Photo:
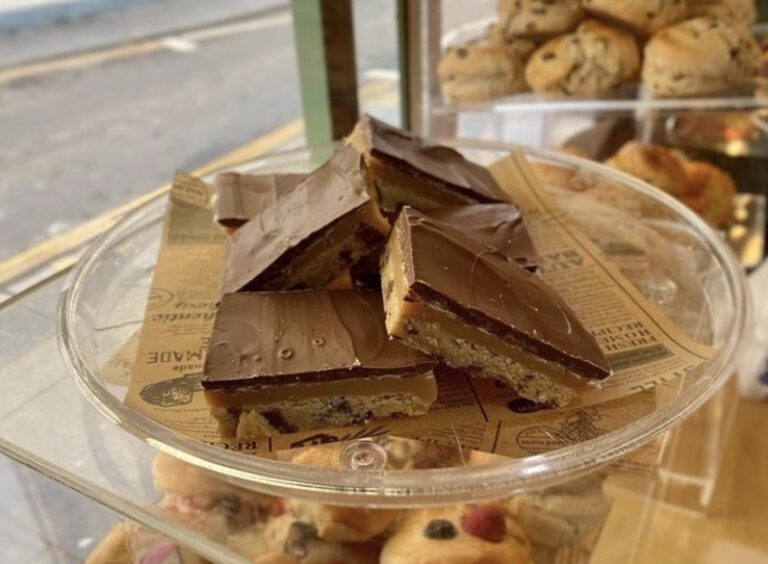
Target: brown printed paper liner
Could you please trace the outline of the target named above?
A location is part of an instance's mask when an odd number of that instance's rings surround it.
[[[516,153],[489,168],[501,185],[521,209],[541,260],[540,273],[548,284],[558,291],[597,338],[615,371],[602,388],[566,408],[525,414],[512,412],[509,404],[516,396],[493,380],[470,378],[453,370],[438,377],[439,398],[424,416],[375,420],[364,426],[307,431],[245,442],[222,438],[205,402],[200,379],[215,314],[223,266],[224,237],[213,221],[208,184],[184,173],[177,173],[172,186],[157,263],[125,405],[184,435],[225,448],[262,454],[332,442],[387,435],[427,440],[514,457],[524,456],[578,443],[619,428],[655,409],[653,388],[694,370],[712,356],[712,350],[690,339],[645,298],[550,199],[522,153]],[[130,355],[130,343],[122,353]]]

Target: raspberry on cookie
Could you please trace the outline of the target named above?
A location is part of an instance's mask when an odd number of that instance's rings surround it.
[[[385,543],[381,555],[381,564],[462,564],[470,562],[481,562],[485,564],[529,564],[531,560],[529,541],[516,521],[498,504],[484,504],[473,506],[454,506],[411,511],[406,516],[397,530]]]

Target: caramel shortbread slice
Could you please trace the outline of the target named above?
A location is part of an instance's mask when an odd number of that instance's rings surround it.
[[[382,264],[382,284],[388,332],[408,345],[423,351],[473,375],[494,378],[510,386],[521,396],[535,402],[558,406],[566,405],[575,394],[587,392],[612,373],[593,336],[583,327],[569,307],[535,275],[511,263],[464,234],[407,206],[400,213],[389,238]]]
[[[395,212],[403,205],[409,205],[424,211],[446,206],[509,201],[487,169],[466,159],[457,151],[449,147],[427,144],[424,140],[392,127],[366,115],[360,120],[347,140],[348,145],[355,147],[363,155],[374,193],[382,209],[388,212]]]
[[[257,215],[266,208],[273,205],[306,178],[307,174],[249,174],[234,172],[222,172],[214,178],[212,203],[216,222],[230,232],[235,230]]]
[[[236,231],[228,243],[223,288],[223,293],[264,290],[285,290],[323,287],[360,259],[381,245],[389,231],[389,223],[381,214],[375,202],[368,194],[360,156],[353,148],[344,148],[283,197],[264,209]]]
[[[512,203],[494,203],[490,204],[478,204],[467,206],[446,207],[428,212],[429,217],[438,220],[452,228],[470,236],[485,247],[506,259],[533,272],[537,269],[538,258],[530,235],[524,224],[519,209]]]
[[[373,418],[424,414],[437,397],[437,388],[432,371],[435,362],[425,355],[389,338],[385,329],[382,303],[379,292],[348,290],[307,290],[292,292],[237,293],[224,295],[217,313],[202,382],[209,408],[218,422],[223,435],[247,439],[318,428],[362,424]]]

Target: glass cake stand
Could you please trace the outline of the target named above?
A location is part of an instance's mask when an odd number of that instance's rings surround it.
[[[342,450],[339,468],[329,469],[229,451],[194,440],[159,424],[123,405],[127,386],[108,377],[106,366],[141,327],[159,245],[167,196],[159,197],[122,220],[83,255],[61,295],[58,326],[61,352],[82,393],[107,418],[154,447],[242,485],[281,496],[305,498],[327,503],[378,506],[414,506],[493,498],[560,483],[608,463],[644,445],[687,416],[713,394],[732,373],[738,346],[749,320],[742,270],[726,244],[695,214],[669,196],[644,183],[600,165],[566,155],[525,148],[529,160],[577,174],[578,182],[549,180],[549,193],[576,221],[605,254],[618,263],[627,277],[693,339],[717,348],[715,356],[697,374],[680,379],[672,393],[659,394],[655,410],[639,415],[623,426],[580,443],[567,445],[552,451],[470,467],[463,458],[446,452],[445,460],[436,460],[433,468],[394,470],[375,465],[369,470],[349,463],[356,451],[364,453],[371,443],[364,441],[350,442]],[[309,171],[330,154],[332,147],[299,149],[254,160],[234,168],[255,173]],[[510,145],[471,142],[442,142],[454,146],[472,160],[488,165],[509,153]],[[644,243],[644,259],[626,250],[639,240]],[[584,179],[602,188],[596,191],[584,190]]]

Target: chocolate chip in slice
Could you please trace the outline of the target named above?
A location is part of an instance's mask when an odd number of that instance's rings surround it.
[[[543,403],[538,403],[525,398],[517,398],[509,401],[508,404],[508,409],[513,412],[518,413],[531,413],[545,409],[547,405]]]
[[[423,533],[425,537],[435,540],[449,540],[455,538],[457,535],[457,531],[454,525],[450,521],[443,519],[436,519],[429,522],[424,529]]]
[[[464,48],[460,48],[458,49],[457,49],[456,53],[459,58],[463,58],[467,57],[468,53],[468,50]]]

